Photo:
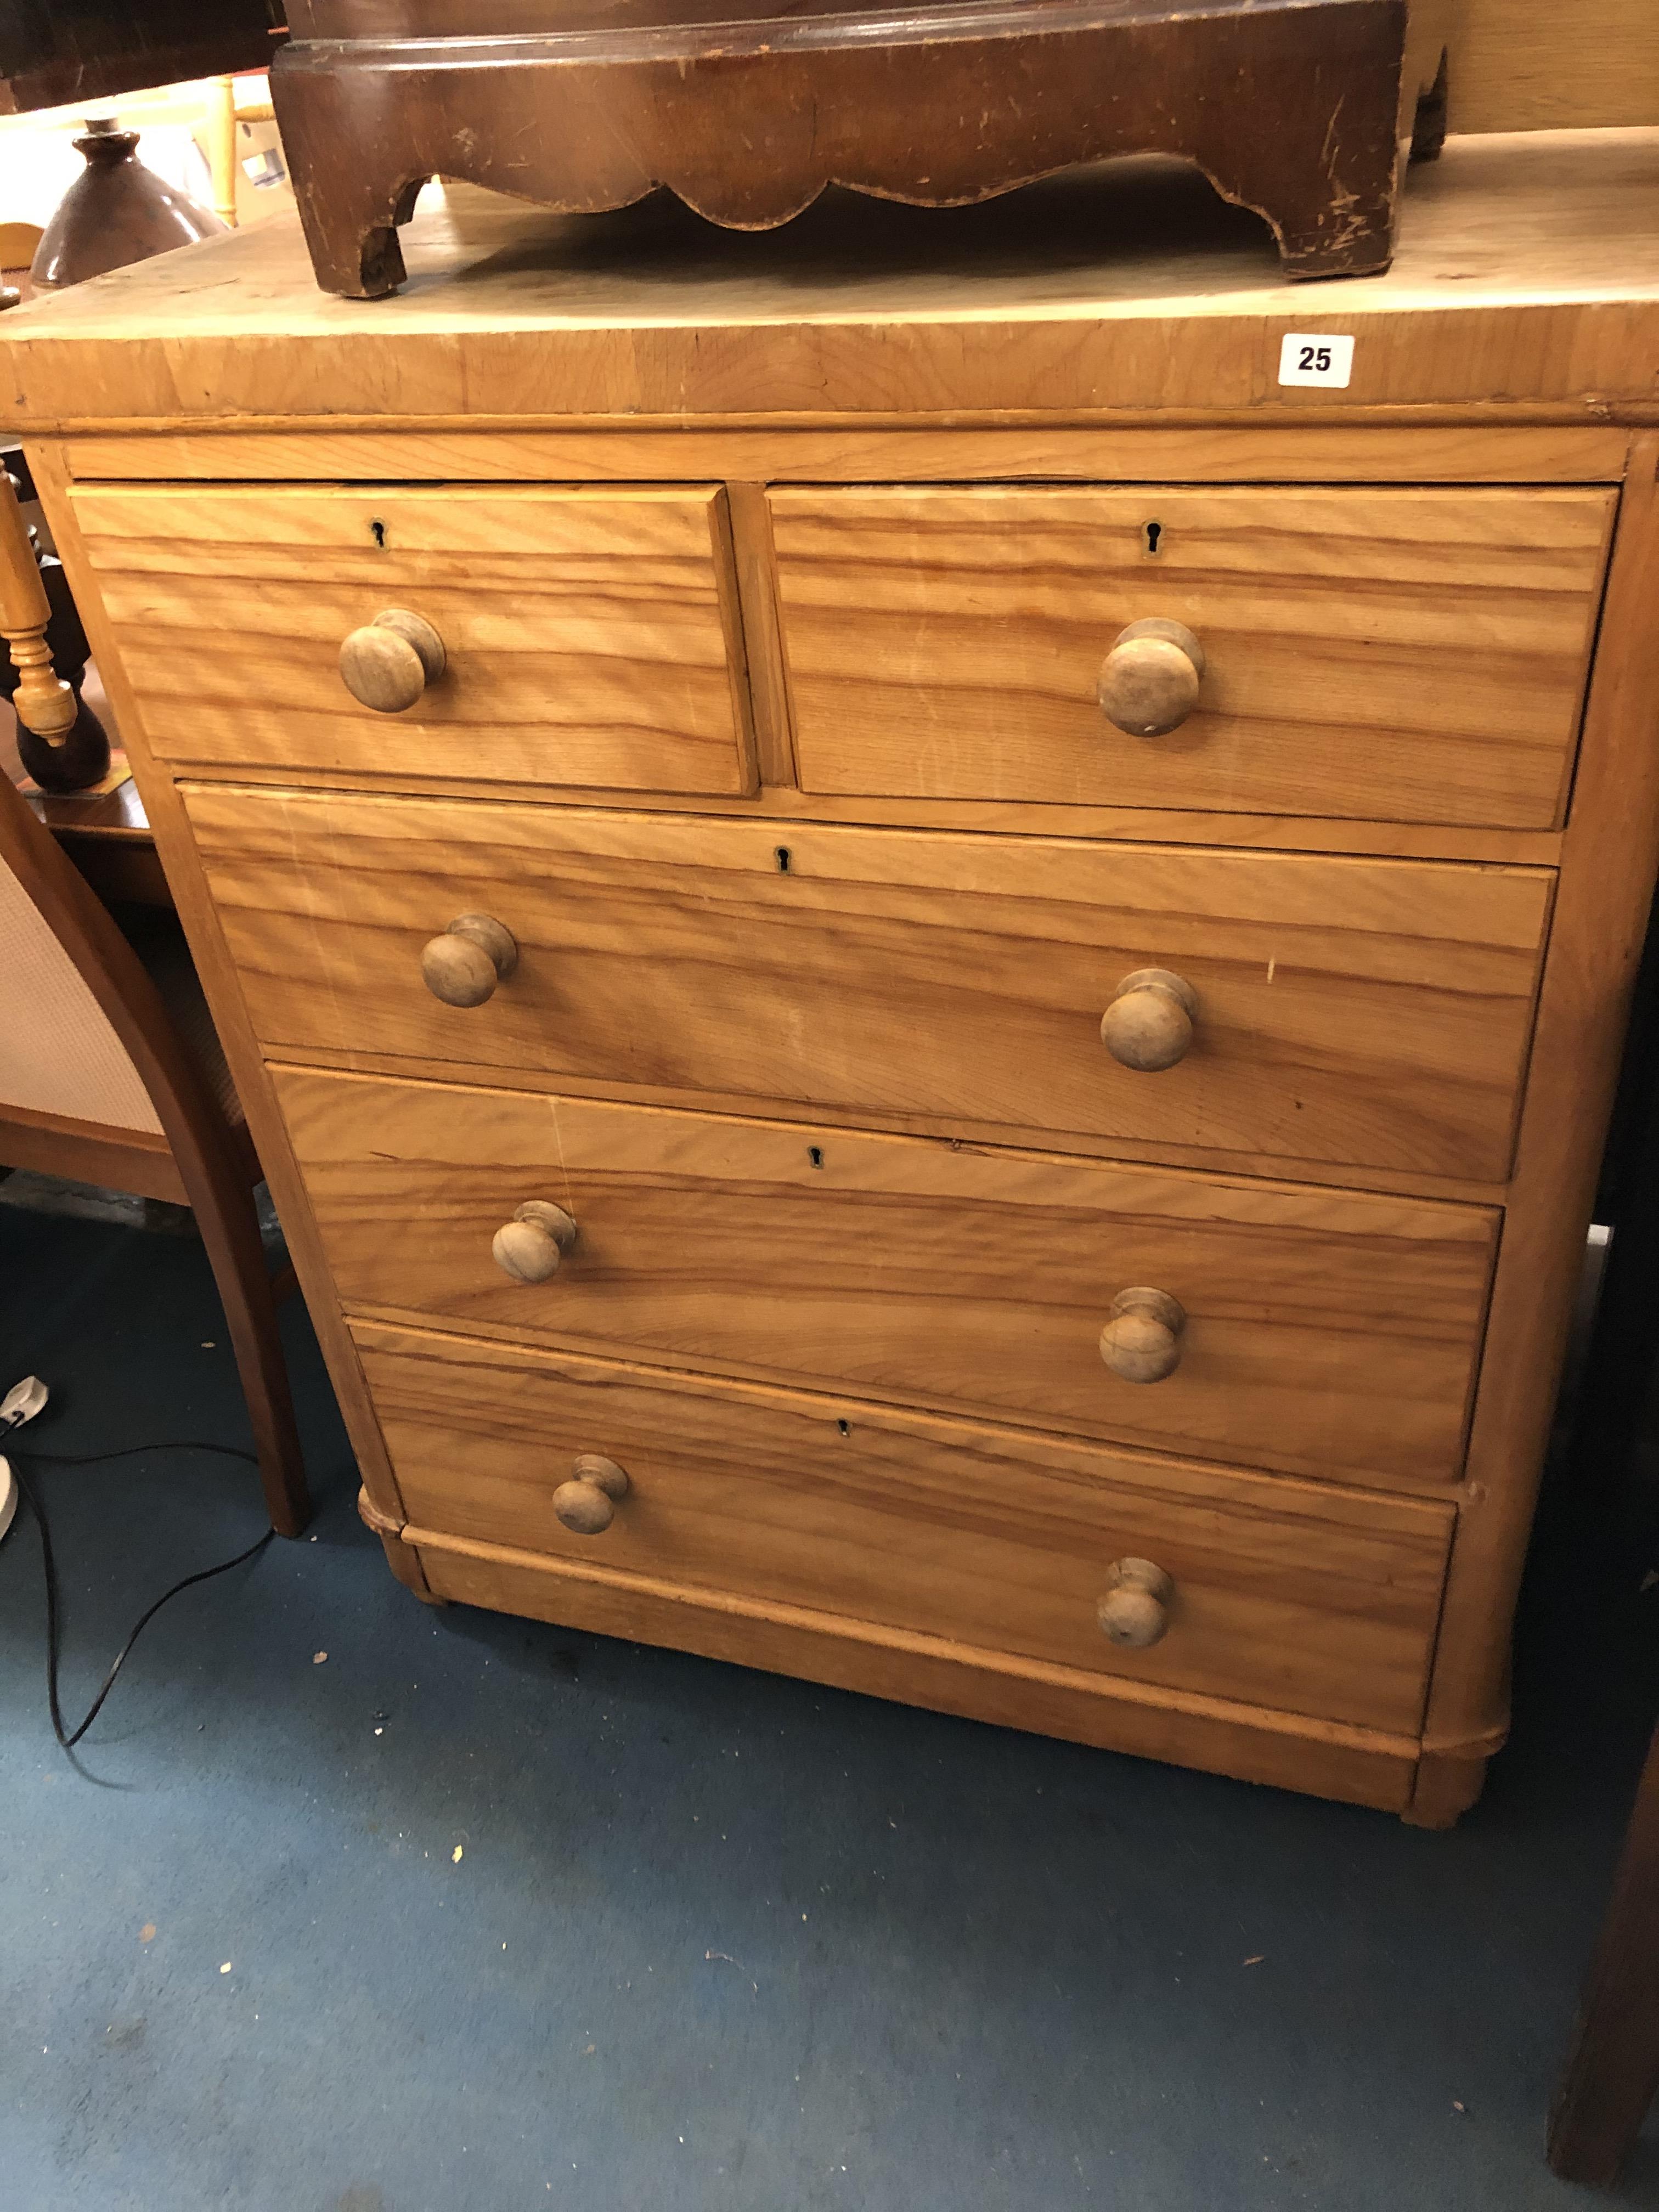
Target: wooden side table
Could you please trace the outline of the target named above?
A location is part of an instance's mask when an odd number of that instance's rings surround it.
[[[14,737],[15,720],[9,707],[0,705],[0,770],[26,793],[34,810],[101,898],[172,909],[175,903],[156,849],[155,839],[119,738],[118,719],[95,668],[89,670],[84,690],[87,700],[111,734],[113,748],[111,775],[98,790],[68,794],[40,792],[27,777],[17,757]]]

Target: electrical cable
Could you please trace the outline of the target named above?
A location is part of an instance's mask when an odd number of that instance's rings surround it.
[[[58,1679],[60,1595],[48,1522],[39,1498],[19,1462],[21,1455],[13,1445],[9,1455],[21,1498],[28,1505],[40,1529],[46,1587],[48,1702],[55,1736],[66,1753],[71,1751],[90,1729],[141,1633],[163,1606],[188,1588],[223,1573],[256,1557],[275,1538],[276,1531],[270,1528],[251,1546],[234,1558],[183,1578],[158,1598],[139,1619],[113,1661],[88,1713],[73,1733],[66,1734],[60,1705]],[[31,1461],[68,1466],[101,1464],[120,1458],[159,1451],[201,1451],[234,1458],[258,1466],[256,1455],[245,1450],[205,1442],[186,1441],[137,1445],[100,1453],[70,1455],[30,1452]]]

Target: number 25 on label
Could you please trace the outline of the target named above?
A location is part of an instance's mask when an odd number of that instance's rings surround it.
[[[1354,337],[1290,332],[1282,338],[1277,381],[1281,386],[1311,386],[1346,388],[1351,381],[1355,342]]]

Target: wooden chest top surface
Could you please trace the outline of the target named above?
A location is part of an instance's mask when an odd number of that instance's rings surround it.
[[[1193,413],[1270,422],[1416,409],[1478,409],[1485,420],[1659,420],[1659,129],[1455,139],[1407,184],[1397,259],[1385,276],[1286,286],[1265,227],[1179,164],[1143,160],[1055,179],[976,209],[915,210],[831,193],[781,233],[724,233],[659,198],[604,217],[559,216],[459,186],[401,232],[411,281],[395,300],[348,301],[317,291],[297,222],[279,220],[106,276],[8,318],[6,422],[37,434],[97,423],[196,423],[726,419],[1110,417]],[[1279,347],[1289,331],[1358,334],[1352,381],[1344,389],[1279,387]]]

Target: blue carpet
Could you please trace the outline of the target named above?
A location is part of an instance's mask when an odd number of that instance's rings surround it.
[[[355,1474],[314,1344],[295,1302],[288,1340],[319,1511],[313,1535],[179,1599],[150,1629],[73,1765],[52,1742],[46,1714],[39,1540],[24,1518],[0,1549],[0,2207],[6,2212],[1209,2212],[1314,2206],[1338,2212],[1514,2212],[1591,2201],[1543,2166],[1543,2119],[1656,1694],[1632,1540],[1589,1553],[1560,1509],[1534,1564],[1519,1679],[1517,1734],[1478,1810],[1449,1837],[1414,1832],[1387,1817],[1117,1758],[594,1637],[413,1601],[354,1516]],[[33,1368],[53,1388],[52,1410],[16,1441],[64,1453],[164,1437],[246,1441],[246,1420],[207,1267],[194,1242],[0,1208],[0,1389]],[[167,1582],[240,1549],[262,1524],[251,1469],[164,1455],[104,1469],[41,1468],[68,1599],[64,1704],[78,1719],[121,1635]],[[1659,2205],[1659,2158],[1644,2147],[1621,2201]]]

